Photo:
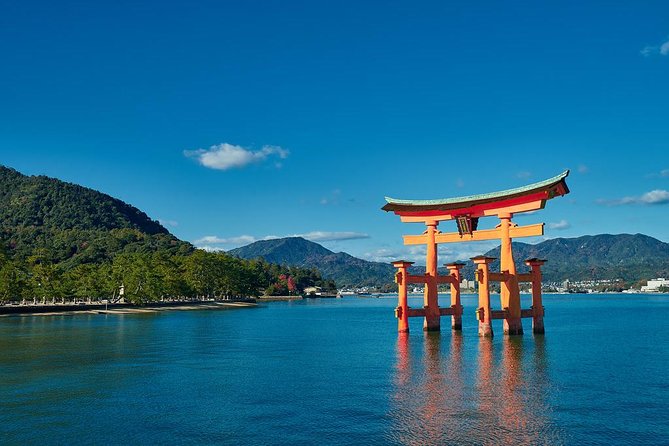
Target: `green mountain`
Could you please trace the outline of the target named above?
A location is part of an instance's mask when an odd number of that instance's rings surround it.
[[[144,212],[113,197],[91,189],[44,176],[26,176],[13,169],[0,166],[0,241],[7,250],[8,257],[24,260],[38,251],[48,253],[52,261],[70,267],[84,263],[97,263],[109,260],[118,252],[154,252],[160,250],[185,253],[192,251],[192,246],[175,238],[159,223],[150,219]]]
[[[628,282],[634,282],[645,279],[669,276],[669,244],[642,234],[631,235],[627,234],[613,235],[604,234],[574,238],[561,238],[548,240],[534,245],[517,242],[512,243],[518,272],[529,270],[522,262],[528,258],[536,257],[549,260],[543,268],[544,282],[560,282],[566,279],[573,281],[593,279],[622,279]],[[366,261],[341,252],[336,254],[316,243],[297,237],[262,241],[229,251],[229,254],[245,259],[261,258],[272,263],[318,269],[325,278],[336,280],[337,286],[389,286],[393,281],[395,269],[389,264]],[[465,278],[472,279],[474,268],[471,261],[467,260],[463,273]],[[500,247],[484,253],[488,256],[499,258]],[[414,266],[411,273],[420,274],[425,270],[422,266]],[[499,261],[492,263],[493,270],[499,270]],[[440,274],[445,274],[446,270],[440,270]],[[444,263],[453,259],[443,259]]]
[[[255,242],[249,245],[231,250],[228,254],[244,259],[250,259],[261,258],[270,263],[307,268],[314,268],[321,272],[322,276],[327,279],[334,279],[338,287],[357,286],[379,286],[393,282],[395,268],[388,264],[377,262],[371,262],[360,259],[343,252],[335,253],[318,244],[299,237],[289,237]]]
[[[603,234],[574,238],[560,238],[548,240],[534,245],[517,242],[513,243],[514,258],[518,270],[526,271],[527,267],[523,264],[523,260],[535,257],[549,260],[542,269],[544,280],[558,282],[567,279],[573,281],[593,279],[622,279],[629,282],[652,278],[669,276],[669,244],[642,234],[622,234],[616,235]],[[498,258],[501,249],[497,248],[486,253],[487,256]],[[495,270],[499,270],[499,263],[494,261],[493,266]]]
[[[42,176],[26,176],[14,170],[0,166],[0,302],[61,302],[76,300],[98,301],[102,299],[123,300],[139,303],[168,299],[234,298],[256,296],[262,293],[278,295],[301,293],[308,286],[319,286],[327,290],[335,289],[335,283],[322,278],[319,272],[311,269],[290,268],[259,261],[248,261],[234,258],[224,253],[210,253],[195,249],[188,243],[179,240],[158,223],[136,208],[110,196],[81,186]]]

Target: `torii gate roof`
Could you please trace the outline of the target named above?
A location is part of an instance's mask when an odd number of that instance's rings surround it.
[[[489,215],[494,215],[503,210],[509,210],[513,212],[523,212],[543,208],[547,200],[557,196],[563,196],[569,192],[565,179],[569,173],[569,169],[556,176],[536,183],[512,189],[484,194],[432,200],[407,200],[385,197],[387,203],[381,210],[390,211],[402,216],[427,216],[432,215],[453,218],[460,215],[468,215],[474,217]]]

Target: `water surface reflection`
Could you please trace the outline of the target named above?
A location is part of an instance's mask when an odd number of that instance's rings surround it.
[[[424,333],[422,337],[399,334],[396,346],[396,371],[391,407],[391,415],[394,421],[389,440],[398,444],[415,445],[438,444],[564,444],[564,437],[551,420],[550,394],[552,389],[547,369],[547,357],[544,337],[505,337],[499,341],[485,338],[464,340],[460,333],[453,333],[450,337],[434,333]]]

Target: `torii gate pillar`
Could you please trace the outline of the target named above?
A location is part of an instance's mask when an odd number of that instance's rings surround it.
[[[520,296],[518,280],[512,249],[512,242],[510,236],[510,231],[512,214],[508,213],[499,214],[500,221],[501,237],[500,271],[505,274],[506,280],[501,282],[500,293],[501,305],[503,309],[507,311],[507,316],[504,320],[503,327],[504,334],[515,335],[519,335],[523,334],[521,314]]]
[[[423,331],[440,331],[440,311],[438,305],[438,262],[436,237],[438,221],[426,221],[427,231],[426,230],[427,239],[427,245],[426,266],[425,279],[424,302],[425,315]]]
[[[544,323],[544,308],[542,302],[542,294],[541,287],[542,279],[541,266],[547,261],[535,258],[524,261],[526,265],[531,267],[531,271],[530,275],[532,287],[532,304],[533,326],[533,334],[545,334]]]
[[[452,278],[450,287],[451,295],[451,308],[453,309],[452,322],[452,330],[462,330],[462,317],[463,309],[461,303],[461,292],[460,288],[461,276],[460,270],[466,265],[463,263],[454,262],[456,263],[450,263],[445,265],[448,269]]]
[[[408,285],[410,278],[409,279],[408,269],[414,262],[398,261],[392,264],[399,270],[396,274],[395,280],[398,285],[398,306],[395,311],[395,315],[398,320],[398,332],[409,332],[409,325],[408,320],[409,316],[408,297]]]
[[[493,337],[492,316],[489,287],[489,265],[495,258],[483,256],[478,256],[471,259],[477,267],[476,273],[476,277],[479,284],[479,307],[477,310],[477,317],[479,322],[478,327],[479,336],[484,337]]]

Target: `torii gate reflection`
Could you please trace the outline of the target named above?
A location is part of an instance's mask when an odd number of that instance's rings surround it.
[[[495,259],[483,256],[472,258],[477,267],[476,277],[479,285],[479,307],[477,311],[480,336],[493,337],[491,320],[504,319],[504,333],[511,335],[523,334],[522,317],[533,317],[533,333],[544,333],[542,296],[541,291],[541,267],[546,261],[535,258],[524,261],[531,269],[530,273],[521,274],[517,273],[512,251],[512,238],[543,235],[543,223],[524,226],[519,226],[512,222],[513,214],[541,210],[549,199],[570,193],[565,180],[569,173],[568,169],[558,176],[522,187],[488,194],[437,200],[400,200],[386,197],[387,204],[381,209],[398,214],[402,222],[424,223],[427,230],[421,235],[404,236],[404,245],[427,245],[425,275],[413,275],[409,273],[410,262],[400,260],[392,263],[397,268],[396,279],[398,285],[399,302],[395,311],[399,332],[409,332],[408,317],[424,317],[424,331],[440,331],[440,316],[452,316],[452,328],[460,331],[462,326],[462,306],[460,300],[461,263],[446,264],[450,274],[440,277],[438,271],[437,244],[444,243],[500,239],[501,244],[500,272],[489,272],[489,264]],[[423,309],[409,308],[407,298],[409,283],[421,283],[425,285]],[[521,309],[519,282],[532,282],[532,308]],[[451,287],[451,306],[447,308],[438,308],[438,286],[442,283],[449,283]],[[489,281],[500,282],[501,310],[493,311],[490,302]],[[494,229],[478,230],[479,218],[496,215],[501,221]],[[458,233],[442,233],[437,228],[440,221],[457,220]]]
[[[547,360],[544,340],[540,338],[530,344],[524,344],[521,338],[505,338],[501,344],[484,337],[480,338],[474,364],[467,363],[473,353],[466,351],[461,334],[454,334],[447,345],[439,335],[426,333],[421,346],[420,340],[403,333],[398,336],[396,347],[396,361],[393,398],[391,402],[390,416],[394,419],[389,436],[391,442],[410,445],[443,444],[564,444],[563,435],[558,426],[553,426],[550,419],[551,408],[547,399],[548,389],[551,385],[546,366]],[[521,373],[532,368],[533,374]]]
[[[393,426],[396,430],[392,436],[399,439],[401,444],[410,445],[449,444],[457,444],[456,440],[460,435],[459,429],[451,429],[456,420],[463,420],[457,415],[463,413],[466,400],[464,393],[462,350],[463,346],[462,337],[458,335],[451,336],[450,347],[450,358],[444,358],[440,336],[435,333],[426,333],[423,342],[423,353],[414,356],[408,333],[400,333],[396,346],[396,371],[393,413],[397,419]]]

